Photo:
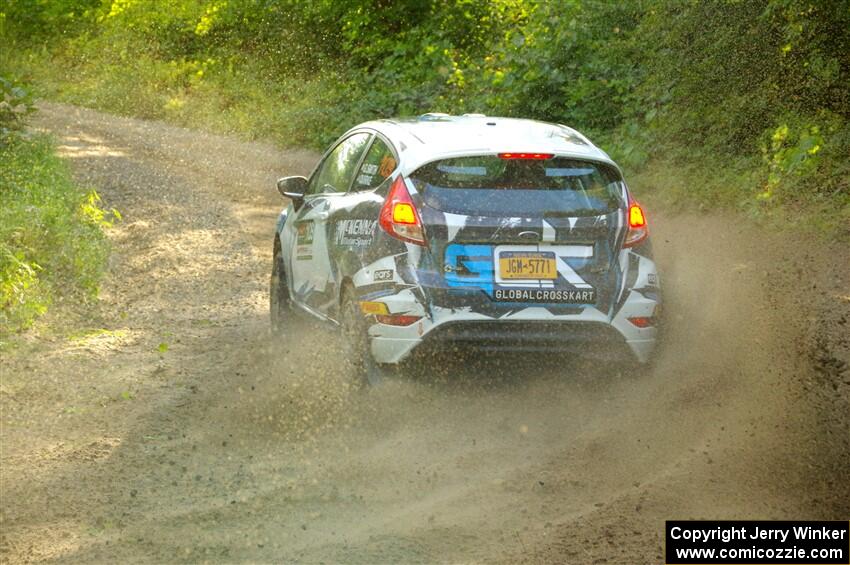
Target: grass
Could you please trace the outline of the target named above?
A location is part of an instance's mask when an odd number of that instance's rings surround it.
[[[103,229],[109,222],[109,215],[100,209],[98,193],[80,187],[73,180],[66,164],[56,155],[54,142],[50,136],[13,134],[0,139],[0,337],[28,327],[58,299],[83,302],[96,296],[99,281],[104,271],[109,248]]]
[[[753,158],[742,157],[737,161],[725,159],[721,163],[704,157],[688,163],[661,159],[656,159],[630,174],[626,171],[628,181],[639,197],[651,202],[654,207],[673,212],[688,211],[714,213],[721,211],[735,211],[744,220],[752,221],[776,231],[789,231],[823,239],[850,240],[850,194],[844,192],[799,194],[767,200],[758,198],[762,185],[758,165]]]
[[[332,71],[324,70],[312,74],[309,80],[291,76],[283,76],[266,62],[237,54],[227,54],[196,60],[164,61],[132,45],[116,46],[101,50],[88,44],[81,53],[73,42],[63,46],[61,53],[17,48],[0,55],[0,68],[23,82],[32,84],[35,94],[44,98],[88,107],[123,116],[163,120],[174,124],[242,138],[270,140],[284,147],[322,147],[351,125],[351,87]],[[75,77],[73,81],[66,80],[69,74]]]

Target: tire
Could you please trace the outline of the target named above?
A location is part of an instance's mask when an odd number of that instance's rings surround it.
[[[343,290],[341,302],[341,339],[348,367],[357,383],[363,387],[373,387],[382,383],[387,370],[374,360],[371,353],[368,335],[368,327],[365,316],[361,312],[353,287],[347,285]]]
[[[269,298],[271,331],[275,335],[285,335],[292,327],[294,322],[286,276],[284,269],[280,246],[276,238],[274,248],[272,273],[270,280]]]

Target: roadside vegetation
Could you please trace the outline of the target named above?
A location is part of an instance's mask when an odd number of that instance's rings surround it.
[[[30,97],[24,89],[0,78],[0,339],[29,326],[57,300],[84,301],[96,295],[99,281],[106,264],[108,245],[103,232],[115,212],[108,214],[101,209],[97,193],[80,187],[74,183],[66,164],[56,153],[55,141],[47,135],[25,132],[26,117],[34,111]]]
[[[850,230],[850,0],[766,0],[707,2],[668,0],[585,1],[353,0],[347,2],[279,0],[8,0],[0,15],[1,69],[36,86],[39,95],[107,111],[274,141],[282,145],[322,147],[350,125],[365,119],[434,111],[532,117],[569,124],[593,136],[626,167],[639,192],[666,206],[735,208],[754,218],[847,238]]]

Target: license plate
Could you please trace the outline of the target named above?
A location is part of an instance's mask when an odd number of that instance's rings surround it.
[[[596,304],[596,289],[551,289],[529,288],[496,288],[493,297],[497,302],[509,302],[551,304]]]
[[[513,279],[536,280],[552,280],[557,278],[557,274],[555,254],[551,252],[504,251],[499,254],[499,263],[500,275],[503,280]]]

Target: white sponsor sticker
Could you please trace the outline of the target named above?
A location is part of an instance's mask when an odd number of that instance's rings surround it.
[[[337,245],[350,246],[365,246],[371,244],[375,229],[377,225],[377,220],[361,219],[350,219],[337,222],[336,229],[335,241]]]
[[[388,281],[393,279],[393,274],[394,274],[393,270],[389,269],[378,270],[374,271],[373,276],[373,280],[377,282],[380,281]]]

